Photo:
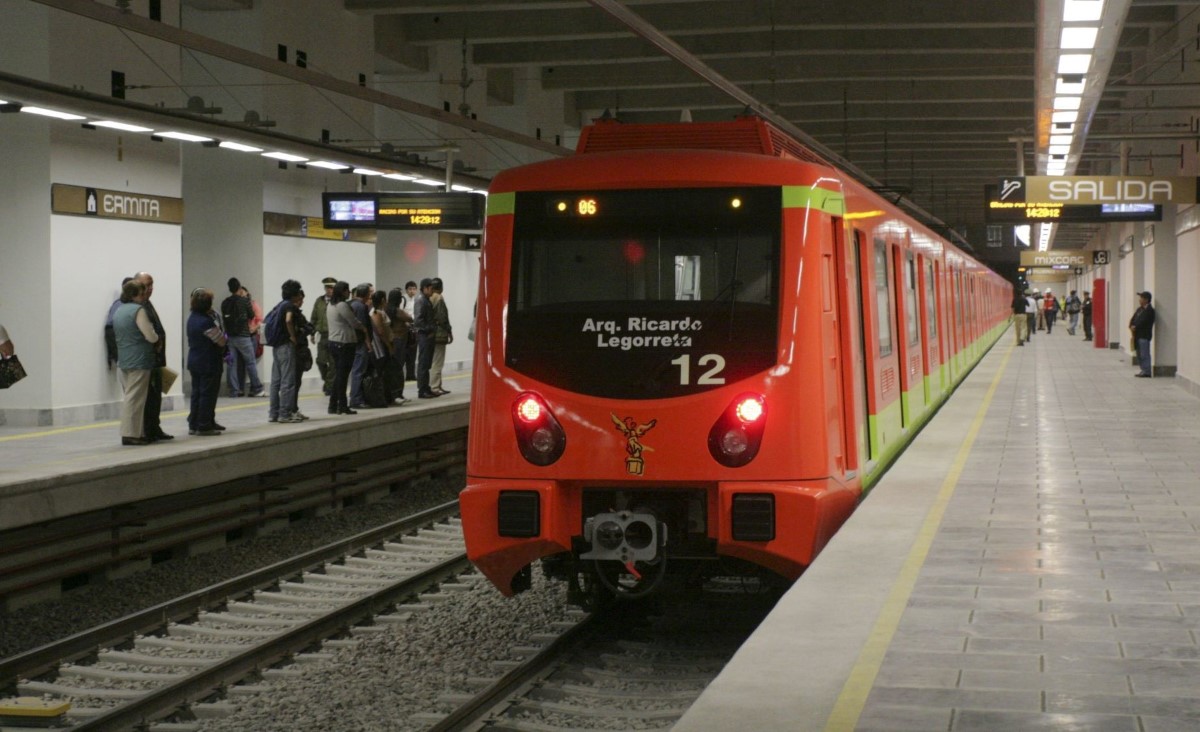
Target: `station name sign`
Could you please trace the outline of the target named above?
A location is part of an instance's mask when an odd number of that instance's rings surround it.
[[[1196,176],[1019,176],[1001,179],[996,200],[1003,202],[1044,202],[1068,205],[1134,204],[1198,204],[1197,193],[1200,188]]]
[[[182,224],[184,208],[182,199],[148,194],[103,189],[55,183],[51,191],[51,213],[172,224]]]
[[[1084,250],[1057,250],[1041,252],[1024,250],[1020,252],[1020,263],[1021,267],[1038,268],[1055,268],[1082,267],[1090,264],[1088,252]]]
[[[486,196],[477,193],[461,192],[380,192],[376,193],[322,193],[323,222],[325,227],[332,229],[370,228],[375,229],[482,229]]]

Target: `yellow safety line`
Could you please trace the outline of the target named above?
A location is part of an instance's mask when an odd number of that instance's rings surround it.
[[[876,622],[837,700],[825,726],[826,732],[844,732],[855,728],[882,663],[914,588],[918,576],[939,528],[948,504],[954,493],[970,453],[1015,346],[1010,345],[934,502],[919,532],[916,540],[892,588]]]
[[[36,432],[0,437],[0,443],[64,434],[119,425],[119,420],[112,420],[84,425],[70,426]],[[261,400],[266,398],[262,396],[244,404],[218,407],[216,413],[223,413],[252,408],[263,408],[267,403]],[[186,418],[187,412],[181,409],[162,415],[163,420],[179,418]],[[462,373],[443,377],[443,381],[463,379],[471,375],[469,371]],[[329,399],[325,395],[309,394],[300,397],[300,400]]]

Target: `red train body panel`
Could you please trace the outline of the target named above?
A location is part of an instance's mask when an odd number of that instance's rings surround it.
[[[672,125],[600,124],[586,130],[576,157],[520,167],[497,176],[490,191],[477,315],[467,487],[460,497],[469,557],[504,594],[528,587],[528,566],[539,558],[552,574],[570,580],[577,598],[596,588],[635,595],[668,577],[692,580],[761,568],[786,581],[798,577],[852,511],[865,486],[869,486],[1006,321],[1010,292],[1002,281],[859,184],[847,179],[759,119],[747,118],[727,123]]]

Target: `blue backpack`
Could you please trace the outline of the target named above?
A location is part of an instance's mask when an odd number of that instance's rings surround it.
[[[263,325],[263,333],[265,344],[273,347],[282,345],[287,342],[289,338],[285,322],[284,306],[290,303],[285,300],[279,303],[266,315]]]

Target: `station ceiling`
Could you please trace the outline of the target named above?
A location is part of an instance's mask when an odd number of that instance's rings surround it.
[[[609,113],[629,122],[677,122],[685,113],[696,121],[728,119],[744,111],[744,102],[663,50],[668,42],[874,178],[889,194],[902,195],[953,228],[977,237],[984,224],[984,186],[1017,172],[1020,156],[1027,174],[1036,174],[1033,144],[1038,46],[1038,0],[857,0],[835,3],[806,0],[626,0],[620,3],[571,0],[343,0],[346,10],[376,15],[376,33],[414,45],[465,43],[476,66],[541,80],[543,88],[563,93],[567,109],[583,115]],[[1100,138],[1097,132],[1163,131],[1189,117],[1166,92],[1132,84],[1166,65],[1154,43],[1190,16],[1189,46],[1179,49],[1194,64],[1199,0],[1134,0],[1124,21],[1103,96],[1089,129],[1098,142],[1087,146],[1075,174],[1116,174],[1118,140]],[[1082,246],[1096,229],[1093,225],[1060,225],[1054,248]],[[637,29],[610,11],[619,5],[646,23]],[[1176,114],[1165,117],[1152,111],[1155,105],[1174,107]],[[1195,86],[1173,91],[1198,97]],[[1025,137],[1022,156],[1017,140]]]

